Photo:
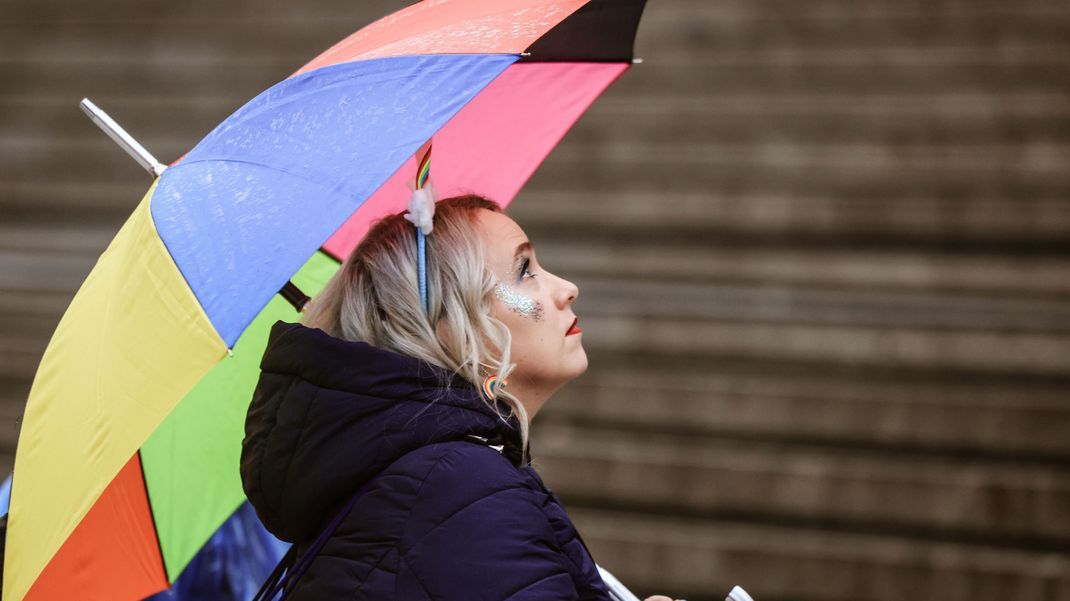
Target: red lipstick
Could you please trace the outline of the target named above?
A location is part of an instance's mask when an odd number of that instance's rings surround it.
[[[578,334],[583,331],[578,327],[578,318],[576,318],[571,325],[566,334],[568,336]]]

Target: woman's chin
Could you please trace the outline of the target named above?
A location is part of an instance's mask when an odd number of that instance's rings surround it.
[[[567,379],[570,381],[580,376],[587,371],[589,365],[587,356],[583,348],[581,346],[576,353],[578,355],[573,362],[573,369],[569,378]]]

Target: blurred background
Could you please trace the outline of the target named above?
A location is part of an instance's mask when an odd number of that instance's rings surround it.
[[[534,427],[536,465],[564,500],[597,560],[641,594],[665,593],[695,601],[721,599],[733,584],[742,584],[759,600],[865,601],[1070,598],[1070,5],[1062,0],[809,0],[650,0],[635,49],[646,61],[623,76],[579,122],[512,205],[511,212],[536,242],[542,264],[581,287],[577,308],[591,362],[589,373],[552,399]],[[0,472],[10,471],[25,398],[48,339],[82,280],[151,182],[144,172],[84,117],[76,102],[89,95],[164,162],[177,158],[239,106],[345,35],[406,3],[395,0],[309,1],[1,0],[0,5]]]

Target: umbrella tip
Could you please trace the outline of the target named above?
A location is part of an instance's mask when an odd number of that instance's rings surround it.
[[[84,113],[103,131],[140,165],[154,177],[159,177],[168,167],[161,163],[106,113],[87,98],[83,98],[79,104]]]

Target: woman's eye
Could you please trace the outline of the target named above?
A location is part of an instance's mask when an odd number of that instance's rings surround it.
[[[522,280],[527,277],[535,277],[535,274],[530,271],[531,263],[530,258],[526,257],[522,261],[520,266],[518,279]]]

